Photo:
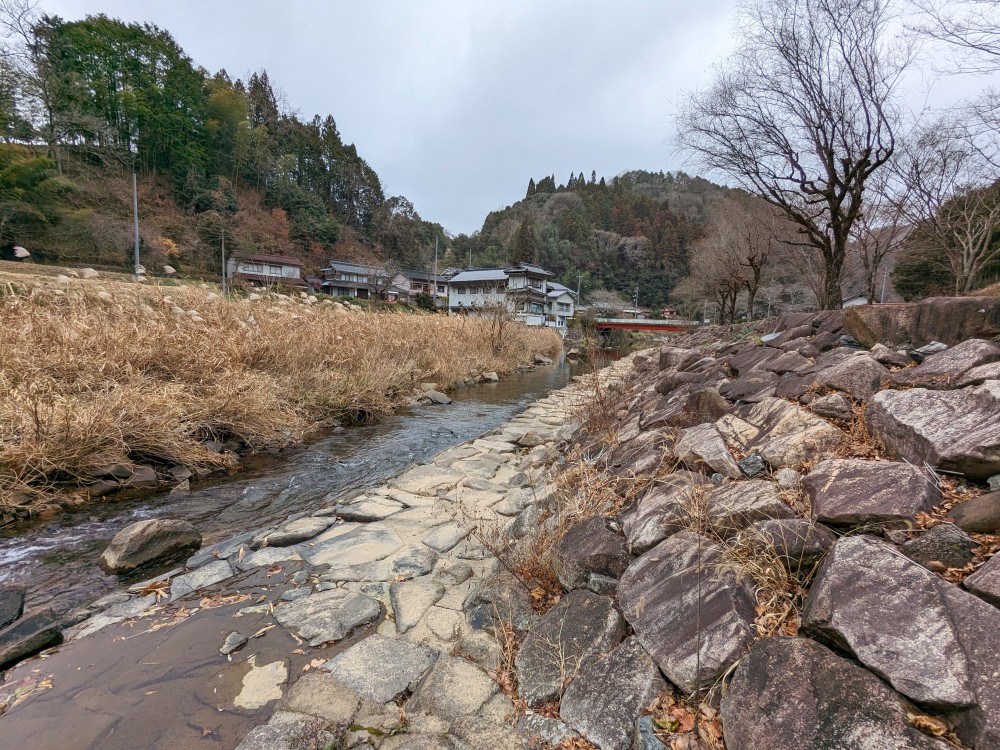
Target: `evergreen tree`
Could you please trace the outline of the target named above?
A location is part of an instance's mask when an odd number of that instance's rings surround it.
[[[529,178],[529,181],[526,195],[526,199],[530,198],[535,195],[536,191],[536,186],[535,182],[533,178]]]
[[[513,264],[523,262],[538,263],[539,245],[531,218],[526,218],[521,223],[512,240],[510,256]]]

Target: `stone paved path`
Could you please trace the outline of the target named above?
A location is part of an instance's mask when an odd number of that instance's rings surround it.
[[[548,468],[559,456],[557,445],[572,434],[580,409],[593,398],[593,377],[585,377],[539,401],[494,432],[439,454],[431,463],[413,467],[383,485],[369,488],[346,502],[214,545],[197,553],[171,580],[170,598],[199,596],[198,591],[262,566],[274,571],[294,562],[294,571],[279,599],[242,608],[238,614],[261,614],[300,641],[315,670],[289,675],[284,661],[257,663],[250,647],[239,651],[250,632],[240,633],[238,618],[224,648],[230,660],[245,660],[250,664],[235,706],[254,709],[273,703],[276,709],[268,723],[251,730],[238,750],[322,747],[335,741],[344,748],[527,748],[526,740],[513,729],[514,706],[491,676],[501,653],[495,637],[480,629],[495,613],[496,601],[475,592],[499,567],[490,547],[505,540],[512,526],[532,523],[532,507],[550,494]],[[137,614],[156,603],[156,596],[126,598],[119,594],[75,630],[76,639]],[[602,382],[613,381],[632,366],[624,360],[601,373]],[[334,645],[367,626],[373,633],[343,649]]]

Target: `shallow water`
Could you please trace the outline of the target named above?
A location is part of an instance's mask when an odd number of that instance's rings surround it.
[[[376,423],[354,426],[276,455],[252,458],[236,473],[196,484],[189,495],[177,498],[164,493],[132,499],[110,500],[78,511],[68,512],[28,528],[9,529],[0,534],[0,584],[18,583],[28,587],[27,609],[51,606],[61,612],[115,588],[116,578],[102,573],[96,559],[117,531],[135,521],[159,516],[188,519],[200,530],[206,544],[246,531],[264,527],[294,513],[318,509],[343,496],[385,480],[412,463],[423,463],[439,452],[494,429],[534,401],[565,385],[573,373],[570,363],[562,362],[507,378],[499,383],[479,385],[452,393],[453,404],[412,407]]]

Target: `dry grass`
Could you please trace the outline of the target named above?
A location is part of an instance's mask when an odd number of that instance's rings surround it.
[[[474,370],[506,373],[531,362],[533,353],[555,354],[562,343],[553,331],[515,326],[499,355],[491,349],[487,321],[431,315],[343,312],[328,304],[309,305],[300,300],[269,295],[260,300],[226,299],[194,287],[141,287],[133,284],[75,281],[62,286],[51,278],[0,285],[0,509],[34,506],[79,485],[98,466],[119,463],[182,464],[194,470],[226,465],[234,459],[205,448],[204,441],[238,439],[254,450],[298,440],[318,424],[332,418],[362,419],[387,414],[402,402],[422,380],[447,388]]]

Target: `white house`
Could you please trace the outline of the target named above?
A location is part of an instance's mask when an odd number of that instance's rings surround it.
[[[550,280],[553,274],[534,264],[522,263],[506,269],[468,269],[453,276],[448,283],[448,308],[450,314],[483,314],[498,307],[502,307],[513,314],[517,320],[528,325],[539,326],[547,325],[564,331],[568,319],[573,317],[575,303],[571,292],[564,286]]]
[[[307,287],[307,283],[301,277],[302,262],[293,257],[267,254],[252,254],[244,256],[231,257],[227,261],[227,277],[251,286],[274,286]]]

